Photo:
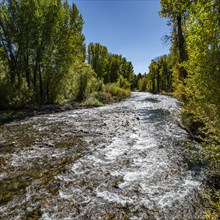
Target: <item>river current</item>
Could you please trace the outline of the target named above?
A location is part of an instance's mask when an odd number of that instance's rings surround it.
[[[121,220],[189,220],[202,219],[203,208],[200,204],[199,192],[202,188],[203,174],[190,170],[183,157],[183,153],[189,140],[186,131],[178,126],[180,107],[179,101],[171,97],[146,93],[132,93],[130,98],[121,102],[96,108],[73,110],[55,114],[43,115],[16,121],[0,126],[0,219],[37,219],[48,220],[63,219],[86,220],[106,220],[110,219]]]

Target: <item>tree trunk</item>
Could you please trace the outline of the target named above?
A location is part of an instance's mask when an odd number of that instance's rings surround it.
[[[43,94],[43,89],[42,78],[42,74],[40,69],[40,65],[39,68],[39,86],[40,92],[39,96],[40,94],[39,99],[39,104],[43,104],[44,99]]]
[[[179,63],[181,63],[188,60],[187,54],[185,48],[185,40],[183,35],[182,26],[182,15],[178,15],[180,16],[177,16],[177,28],[178,42],[179,58]],[[180,70],[180,75],[184,80],[187,76],[187,72],[184,67],[181,67]]]
[[[157,76],[157,91],[155,92],[159,92],[160,90],[160,75],[158,71]]]

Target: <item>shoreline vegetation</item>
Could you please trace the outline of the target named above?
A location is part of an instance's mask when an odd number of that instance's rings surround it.
[[[181,1],[183,0],[174,1],[160,0],[161,6],[160,16],[166,19],[171,29],[170,35],[164,37],[164,42],[170,44],[170,54],[161,56],[153,59],[149,67],[149,74],[139,75],[138,86],[140,91],[148,91],[154,93],[170,93],[181,101],[182,105],[182,110],[181,117],[183,126],[187,128],[200,145],[195,151],[192,145],[190,149],[194,152],[189,159],[197,163],[205,166],[205,171],[207,175],[207,191],[202,195],[205,209],[204,219],[211,220],[219,220],[220,206],[220,137],[219,133],[220,129],[220,65],[219,61],[220,55],[220,6],[219,1],[215,0],[201,1]]]
[[[106,47],[98,43],[85,44],[85,37],[82,32],[84,23],[82,15],[75,4],[70,4],[66,1],[59,0],[55,1],[48,0],[32,1],[21,0],[11,1],[7,0],[0,2],[0,109],[0,123],[30,115],[57,112],[91,106],[97,106],[107,103],[121,100],[129,96],[131,91],[146,91],[154,94],[161,93],[172,95],[182,102],[182,112],[181,116],[183,125],[200,141],[201,146],[192,157],[200,163],[208,165],[206,171],[209,178],[213,183],[205,199],[207,210],[204,215],[204,219],[218,219],[220,210],[220,187],[218,182],[220,175],[220,75],[220,5],[218,0],[197,1],[183,0],[174,1],[160,0],[161,6],[160,16],[166,19],[171,29],[170,35],[164,37],[165,43],[170,43],[170,53],[153,59],[150,65],[148,74],[135,74],[132,63],[121,55],[110,53]]]
[[[85,37],[82,32],[84,23],[83,18],[75,4],[70,4],[66,1],[59,0],[55,1],[42,0],[40,1],[30,1],[21,0],[17,1],[4,1],[0,3],[0,91],[0,110],[15,109],[59,103],[59,104],[77,102],[87,105],[99,105],[103,102],[120,98],[128,95],[130,90],[134,75],[133,64],[121,55],[110,53],[106,47],[98,43],[93,43],[85,44]]]
[[[101,95],[105,95],[105,99],[104,101],[102,96],[102,100],[99,100],[95,98],[89,98],[87,99],[83,102],[75,102],[63,104],[51,104],[29,107],[17,109],[0,110],[0,125],[6,124],[11,122],[15,120],[22,120],[28,117],[32,117],[40,115],[57,113],[62,112],[73,110],[90,108],[103,106],[103,105],[115,103],[130,97],[130,90],[126,90],[120,89],[120,92],[117,93],[109,92]],[[115,87],[115,91],[119,90]]]

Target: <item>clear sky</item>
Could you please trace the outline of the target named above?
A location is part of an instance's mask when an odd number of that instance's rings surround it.
[[[159,17],[158,11],[160,10],[160,0],[69,0],[70,2],[74,2],[83,16],[85,22],[83,32],[86,38],[86,42],[87,46],[90,42],[99,43],[108,48],[109,52],[117,54],[120,54],[133,64],[135,73],[140,73],[148,72],[148,67],[152,59],[161,55],[169,53],[169,47],[162,42],[162,37],[169,34],[169,27],[167,27],[165,19]]]

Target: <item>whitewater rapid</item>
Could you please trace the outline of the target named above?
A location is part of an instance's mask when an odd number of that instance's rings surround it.
[[[202,187],[202,174],[189,169],[183,158],[183,152],[189,140],[186,131],[178,126],[180,103],[174,98],[161,95],[153,95],[149,93],[132,93],[131,98],[121,102],[96,108],[72,110],[66,112],[34,117],[0,126],[0,159],[2,163],[0,175],[1,193],[0,219],[25,219],[36,216],[40,219],[72,219],[77,220],[98,219],[147,220],[177,220],[186,219],[190,220],[201,219],[203,209],[200,204],[199,192]]]

